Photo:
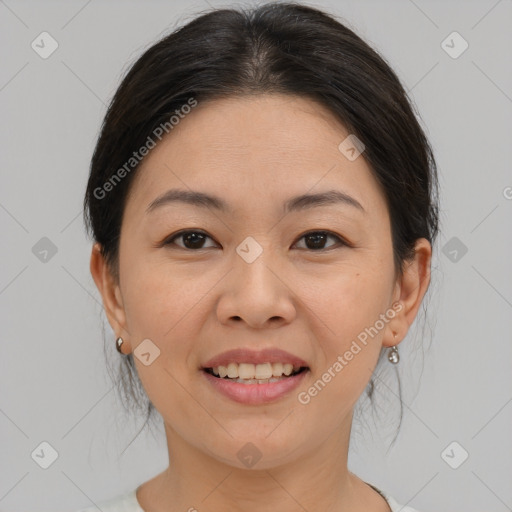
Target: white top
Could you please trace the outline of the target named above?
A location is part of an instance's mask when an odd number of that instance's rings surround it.
[[[119,496],[110,500],[99,503],[97,507],[95,506],[78,510],[75,512],[97,512],[99,508],[103,512],[145,512],[137,501],[136,490],[134,490]],[[420,512],[411,507],[399,504],[394,498],[370,484],[369,485],[382,495],[389,505],[392,512]]]

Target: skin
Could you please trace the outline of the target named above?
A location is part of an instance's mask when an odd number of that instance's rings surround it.
[[[132,186],[122,221],[119,260],[120,280],[116,283],[95,243],[91,257],[91,273],[102,296],[107,317],[115,333],[124,338],[123,351],[126,355],[148,338],[160,349],[160,356],[147,367],[135,356],[136,367],[148,396],[163,417],[171,466],[138,488],[137,499],[145,511],[225,510],[336,511],[390,511],[385,499],[346,468],[354,405],[372,376],[381,348],[399,344],[413,323],[430,281],[431,246],[425,238],[417,240],[415,258],[408,262],[403,276],[395,274],[389,216],[383,194],[363,155],[350,162],[337,147],[350,134],[327,110],[309,99],[269,94],[201,102],[146,156]],[[224,398],[207,382],[198,367],[216,354],[241,346],[255,348],[279,347],[308,361],[310,371],[299,388],[270,405],[245,405]],[[306,406],[298,402],[297,393],[308,389],[350,346],[360,333],[398,302],[403,307]],[[229,203],[234,212],[226,213],[174,202],[146,215],[148,203],[171,187],[215,194]],[[344,204],[327,205],[284,215],[281,204],[295,195],[320,192],[331,189],[344,191],[362,203],[365,213]],[[202,250],[180,237],[170,247],[157,244],[185,227],[207,233]],[[261,245],[263,253],[250,265],[234,250],[249,235]],[[247,469],[236,454],[247,442],[252,442],[263,455],[256,465]],[[334,238],[326,238],[318,250],[303,234],[327,229],[351,244],[345,247]]]

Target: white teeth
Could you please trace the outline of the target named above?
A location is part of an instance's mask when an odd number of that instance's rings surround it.
[[[263,380],[271,378],[273,375],[273,368],[271,363],[266,363],[262,364],[257,364],[255,368],[255,374],[254,378],[258,379],[259,380]]]
[[[230,378],[237,378],[238,376],[238,368],[236,364],[234,363],[230,363],[227,367],[227,376]]]
[[[274,381],[273,377],[277,378],[291,375],[291,373],[300,369],[300,367],[295,367],[290,363],[271,363],[267,362],[262,364],[240,363],[230,363],[226,366],[220,366],[212,368],[213,373],[221,378],[228,377],[231,379],[244,379],[245,381],[254,380],[255,383],[261,381],[261,383]]]
[[[292,373],[293,369],[293,365],[288,363],[286,364],[284,364],[284,374],[288,376]]]
[[[273,363],[272,365],[273,371],[272,375],[275,377],[279,377],[280,376],[284,373],[283,368],[283,364],[281,363]]]
[[[237,371],[238,375],[236,375],[236,377],[244,379],[254,379],[255,375],[255,364],[242,363],[238,365]]]

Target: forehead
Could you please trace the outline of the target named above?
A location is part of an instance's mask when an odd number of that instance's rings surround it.
[[[132,187],[133,192],[131,200],[139,208],[146,208],[155,197],[172,188],[208,191],[235,201],[242,195],[250,194],[251,200],[268,198],[282,203],[285,197],[336,188],[357,197],[364,206],[384,200],[369,166],[362,156],[350,162],[339,150],[339,145],[349,134],[346,128],[323,106],[309,99],[278,94],[219,99],[200,103],[187,115],[149,152],[140,165]]]
[[[325,151],[329,147],[337,155],[337,141],[340,137],[348,135],[344,126],[323,106],[309,99],[276,94],[221,99],[200,103],[193,112],[179,123],[175,138],[179,138],[180,143],[191,149],[196,149],[203,144],[208,144],[208,149],[227,158],[258,149],[262,157],[271,157],[281,160],[279,149],[288,153],[293,152],[302,158],[307,157],[318,160],[321,151]],[[225,152],[226,148],[230,148],[230,153]]]

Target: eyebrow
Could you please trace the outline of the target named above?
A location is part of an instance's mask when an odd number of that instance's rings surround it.
[[[228,213],[232,211],[224,200],[216,196],[207,194],[202,192],[177,189],[170,189],[151,202],[146,209],[147,214],[165,205],[171,204],[179,202],[202,208],[212,208],[221,212]],[[339,204],[353,207],[364,213],[366,213],[361,203],[351,196],[344,192],[337,190],[331,190],[314,194],[305,194],[294,197],[286,201],[283,206],[284,213],[294,212],[321,206]]]

